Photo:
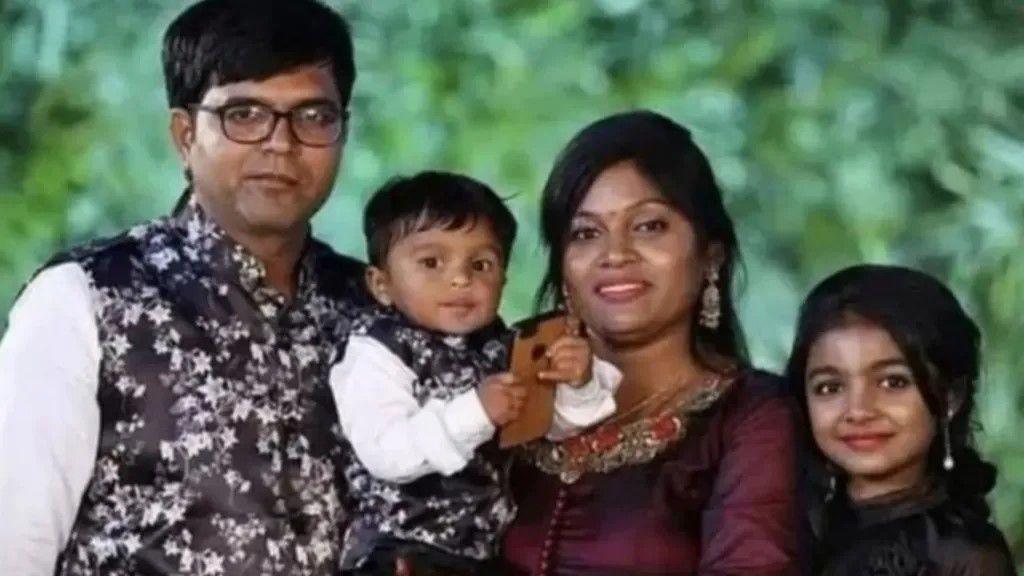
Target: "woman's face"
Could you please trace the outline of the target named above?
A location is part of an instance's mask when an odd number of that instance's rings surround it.
[[[586,324],[591,335],[601,344],[609,346],[643,343],[667,333],[688,335],[705,271],[705,263],[693,228],[689,222],[631,162],[623,161],[610,167],[600,174],[586,195],[571,222],[563,260],[563,280],[570,307]]]
[[[830,330],[817,339],[810,348],[804,381],[813,437],[824,455],[848,474],[850,494],[857,499],[883,494],[910,487],[921,481],[926,473],[928,452],[935,435],[936,423],[923,398],[914,375],[899,348],[886,330],[863,320]]]

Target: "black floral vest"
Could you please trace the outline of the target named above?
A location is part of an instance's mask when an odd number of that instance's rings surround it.
[[[423,543],[454,555],[475,560],[486,560],[494,557],[499,539],[513,518],[514,509],[507,483],[509,460],[493,439],[477,449],[465,468],[453,475],[429,474],[407,484],[400,484],[382,480],[371,475],[349,448],[346,452],[345,476],[350,486],[348,508],[351,517],[343,554],[343,567],[358,567],[382,538]],[[394,312],[377,316],[368,322],[367,335],[386,345],[416,376],[413,385],[413,395],[422,406],[432,399],[447,401],[478,386],[485,376],[507,370],[510,334],[499,322],[466,337],[448,336],[414,326]]]
[[[194,203],[177,215],[139,226],[114,239],[74,250],[54,262],[78,262],[89,277],[102,353],[97,398],[102,420],[96,464],[56,573],[60,575],[242,575],[247,576],[336,574],[343,526],[340,428],[327,380],[329,367],[339,358],[358,309],[368,303],[362,287],[362,265],[311,239],[301,263],[298,296],[291,302],[265,284],[263,264],[224,234]]]

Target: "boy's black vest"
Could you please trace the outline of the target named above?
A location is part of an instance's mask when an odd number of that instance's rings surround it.
[[[507,483],[509,457],[497,449],[497,442],[491,440],[478,448],[464,469],[448,476],[433,472],[407,484],[392,483],[372,476],[350,449],[346,450],[346,478],[351,488],[348,493],[352,518],[346,537],[343,558],[343,568],[358,568],[383,543],[416,542],[438,551],[472,561],[484,561],[494,558],[501,536],[513,518],[514,508]],[[411,392],[421,406],[431,401],[447,402],[464,393],[475,389],[485,377],[508,369],[511,334],[499,321],[468,336],[450,336],[415,326],[399,313],[380,311],[365,323],[367,335],[382,343],[416,375]]]

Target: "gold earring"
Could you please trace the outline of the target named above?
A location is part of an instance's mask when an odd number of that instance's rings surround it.
[[[562,300],[555,307],[561,312],[565,312],[571,314],[573,313],[573,309],[572,305],[571,298],[567,289],[563,283],[561,290]]]
[[[714,330],[718,328],[720,324],[721,314],[721,295],[717,284],[719,277],[719,273],[717,268],[713,268],[708,274],[706,281],[706,285],[702,293],[701,304],[698,321],[701,326],[710,330]]]

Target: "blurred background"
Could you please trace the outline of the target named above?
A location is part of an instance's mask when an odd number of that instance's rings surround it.
[[[986,364],[979,407],[979,446],[1000,468],[999,486],[992,499],[996,516],[1019,560],[1024,560],[1024,446],[1018,429],[1024,422],[1024,7],[1019,0],[556,0],[334,0],[354,30],[358,71],[351,138],[333,198],[316,219],[316,231],[343,252],[363,257],[360,218],[363,201],[387,177],[431,167],[463,171],[488,182],[509,199],[522,224],[503,307],[508,321],[530,313],[545,255],[536,238],[537,197],[555,154],[579,128],[605,114],[641,106],[659,111],[688,126],[711,159],[740,232],[745,268],[738,296],[754,360],[767,368],[780,369],[789,347],[797,306],[808,289],[830,271],[861,261],[900,263],[922,268],[946,280],[984,328]],[[19,288],[54,251],[169,212],[184,183],[170,146],[159,52],[163,29],[187,2],[140,0],[0,0],[0,318],[0,331]]]

